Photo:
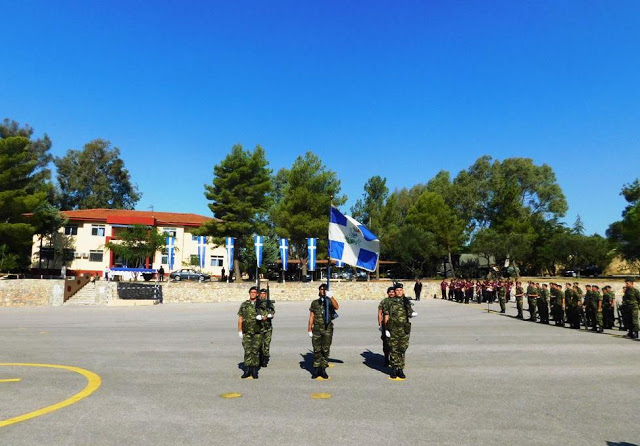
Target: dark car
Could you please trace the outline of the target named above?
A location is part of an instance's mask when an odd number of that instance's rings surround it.
[[[577,277],[578,275],[577,271],[569,269],[565,270],[562,273],[564,277]]]
[[[591,265],[593,266],[588,266],[584,268],[580,271],[580,274],[585,277],[597,277],[602,275],[602,268],[595,266]]]
[[[187,280],[207,281],[211,279],[211,276],[208,274],[198,272],[192,269],[180,269],[182,270],[175,271],[170,273],[169,278],[176,281]]]

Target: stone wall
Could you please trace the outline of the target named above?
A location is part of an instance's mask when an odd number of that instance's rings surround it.
[[[62,304],[64,288],[63,287],[64,281],[60,279],[56,280],[28,279],[19,279],[15,280],[0,280],[0,307],[45,306]]]

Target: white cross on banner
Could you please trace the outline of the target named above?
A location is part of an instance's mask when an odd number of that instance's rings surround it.
[[[166,240],[168,260],[169,270],[171,271],[173,268],[174,262],[175,242],[175,238],[173,237],[166,237]]]
[[[263,236],[256,235],[255,237],[254,235],[254,244],[256,252],[256,256],[257,268],[261,267],[262,262],[263,246]]]
[[[207,243],[206,236],[198,236],[198,252],[199,264],[200,268],[204,268],[205,267],[206,245]]]
[[[308,270],[313,271],[315,271],[316,267],[316,257],[317,243],[317,239],[315,238],[308,238]]]
[[[289,244],[287,239],[285,238],[281,238],[280,241],[279,247],[281,258],[282,264],[282,268],[285,272],[288,268],[288,256]]]
[[[226,237],[226,245],[228,268],[230,274],[233,270],[234,248],[234,238],[232,237]]]

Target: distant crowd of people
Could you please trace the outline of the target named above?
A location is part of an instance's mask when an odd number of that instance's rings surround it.
[[[503,280],[486,280],[446,279],[441,282],[441,298],[467,304],[471,302],[484,303],[500,302],[501,313],[506,313],[506,302],[510,301],[513,293],[516,302],[517,314],[516,318],[524,319],[524,300],[527,300],[529,316],[528,320],[548,324],[553,320],[556,326],[564,326],[568,324],[571,329],[579,329],[583,326],[593,331],[602,333],[604,329],[613,329],[617,319],[619,330],[628,330],[628,338],[637,339],[639,330],[638,309],[640,302],[640,291],[634,287],[634,278],[626,278],[623,290],[622,303],[618,305],[612,287],[608,285],[602,288],[594,284],[585,285],[583,290],[579,283],[566,283],[564,287],[557,283],[542,283],[530,281],[525,289],[522,282],[515,282],[509,279]]]

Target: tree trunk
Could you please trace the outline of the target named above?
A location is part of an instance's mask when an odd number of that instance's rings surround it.
[[[40,246],[39,261],[39,265],[38,267],[40,271],[42,268],[42,260],[41,256],[42,246],[42,241],[43,237],[41,234],[40,239]],[[42,274],[41,270],[40,273]]]
[[[305,258],[301,259],[302,271],[302,275],[305,279],[308,272],[308,257],[303,257]]]
[[[234,264],[234,270],[235,280],[238,281],[238,280],[242,281],[242,275],[240,269],[240,264],[239,259],[236,258],[235,257],[233,262]]]
[[[454,264],[453,266],[451,251],[448,251],[448,258],[452,274],[452,278],[456,279]],[[446,275],[446,270],[445,272],[445,277]]]

